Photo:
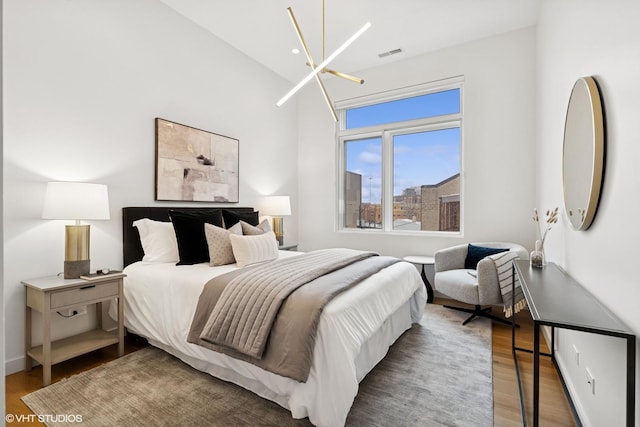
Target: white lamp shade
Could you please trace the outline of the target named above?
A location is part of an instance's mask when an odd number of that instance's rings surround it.
[[[262,199],[260,205],[260,213],[264,215],[277,216],[286,216],[291,215],[291,211],[290,202],[289,196],[269,196]]]
[[[42,215],[42,219],[86,220],[108,220],[110,217],[107,186],[103,184],[68,182],[48,182],[47,185]]]

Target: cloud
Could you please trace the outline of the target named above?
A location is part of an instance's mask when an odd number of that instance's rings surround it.
[[[367,151],[364,151],[358,155],[358,160],[364,163],[369,164],[381,164],[382,161],[381,156],[379,153],[375,153]]]
[[[408,154],[413,152],[412,148],[406,145],[398,144],[394,144],[394,153],[395,155],[402,154]]]

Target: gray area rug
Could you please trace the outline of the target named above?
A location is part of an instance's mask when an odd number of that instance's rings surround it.
[[[237,386],[219,380],[197,371],[161,350],[150,347],[135,352],[32,393],[22,398],[35,414],[70,414],[82,416],[82,423],[46,423],[52,426],[284,426],[310,425],[309,420],[293,420],[288,411]],[[487,319],[478,319],[463,327],[461,323],[466,314],[429,304],[419,325],[415,325],[401,336],[385,357],[360,384],[360,390],[347,420],[348,426],[493,426],[493,417],[491,342],[491,325]]]

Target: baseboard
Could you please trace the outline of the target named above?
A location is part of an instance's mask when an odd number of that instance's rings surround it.
[[[581,422],[583,427],[591,427],[591,424],[587,416],[587,414],[581,403],[580,399],[576,399],[577,394],[574,383],[569,376],[562,357],[557,357],[561,354],[556,353],[556,361],[558,365],[558,369],[560,372],[570,395],[576,411]]]
[[[9,375],[14,373],[23,371],[25,366],[25,361],[24,356],[20,356],[20,357],[5,361],[5,375]]]

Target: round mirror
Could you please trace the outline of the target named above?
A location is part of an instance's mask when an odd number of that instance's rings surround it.
[[[584,77],[577,80],[572,90],[567,110],[564,133],[563,162],[563,185],[565,210],[572,227],[577,230],[586,230],[591,224],[596,212],[600,193],[604,166],[604,120],[601,99],[597,83],[592,77]]]

